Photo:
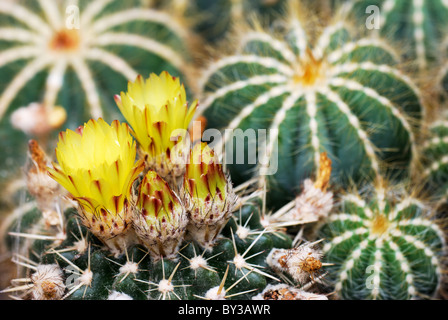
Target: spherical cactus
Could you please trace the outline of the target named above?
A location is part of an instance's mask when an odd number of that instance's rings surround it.
[[[401,0],[376,0],[372,1],[354,0],[348,0],[348,10],[353,14],[370,29],[369,32],[377,32],[382,36],[392,40],[399,46],[405,46],[406,50],[403,50],[405,56],[409,61],[413,61],[416,67],[423,70],[440,61],[440,57],[438,51],[440,42],[445,38],[448,27],[448,23],[446,16],[448,13],[448,2],[441,0],[415,0],[411,1]]]
[[[444,233],[437,223],[430,216],[430,208],[421,201],[413,197],[392,189],[386,195],[384,189],[376,188],[368,195],[362,197],[357,194],[349,194],[343,197],[339,213],[330,215],[328,223],[323,227],[321,236],[328,240],[323,248],[324,260],[328,264],[329,278],[333,283],[337,295],[344,299],[398,299],[431,298],[436,294],[443,277],[442,256],[445,249]]]
[[[237,46],[234,54],[217,60],[205,70],[201,82],[203,115],[209,120],[209,127],[223,129],[224,155],[234,181],[238,182],[246,179],[255,172],[266,176],[271,185],[270,195],[278,203],[297,192],[303,180],[318,170],[320,154],[326,151],[333,164],[332,182],[344,186],[348,180],[358,182],[367,177],[378,176],[385,172],[383,164],[387,164],[389,174],[399,175],[416,155],[414,125],[421,118],[421,103],[418,90],[411,80],[397,68],[399,58],[389,45],[380,40],[369,38],[357,39],[341,20],[325,27],[315,40],[306,30],[304,22],[295,15],[295,10],[290,9],[291,16],[283,25],[283,31],[278,34],[258,29],[243,32],[236,40]],[[242,144],[245,148],[244,161],[233,156]],[[269,130],[267,141],[263,144],[264,132],[257,129]],[[254,150],[258,145],[258,156]]]
[[[186,83],[192,59],[190,44],[192,40],[188,25],[164,9],[142,8],[137,0],[128,1],[106,0],[69,2],[62,1],[3,1],[0,5],[0,70],[2,77],[0,84],[0,118],[2,138],[0,163],[5,175],[15,173],[18,167],[17,157],[24,159],[27,137],[15,128],[49,143],[48,135],[54,139],[56,130],[65,122],[67,127],[74,129],[82,122],[101,117],[110,122],[121,117],[113,102],[113,95],[120,92],[128,80],[134,81],[138,74],[161,73],[164,69],[177,76],[183,76]]]

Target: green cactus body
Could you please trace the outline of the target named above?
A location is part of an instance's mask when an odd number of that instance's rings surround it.
[[[421,117],[421,105],[418,90],[407,77],[396,68],[398,57],[387,44],[379,40],[353,38],[342,22],[327,26],[315,42],[311,42],[299,19],[292,18],[285,23],[286,31],[277,37],[270,33],[261,31],[246,32],[237,39],[239,45],[236,54],[222,58],[211,64],[204,74],[201,82],[203,115],[209,120],[209,127],[227,129],[223,139],[226,144],[227,155],[243,144],[248,155],[262,138],[255,141],[256,132],[252,137],[247,129],[269,129],[266,145],[258,153],[258,168],[255,164],[255,157],[245,160],[244,164],[238,164],[236,159],[226,159],[230,169],[233,181],[238,183],[246,180],[252,173],[268,174],[268,180],[271,184],[270,197],[280,203],[297,192],[303,179],[315,173],[318,168],[320,152],[327,152],[333,163],[332,183],[343,185],[348,181],[360,181],[365,177],[379,176],[383,171],[383,163],[405,168],[415,154],[415,140],[412,124]],[[273,168],[278,168],[274,174],[268,172],[266,162]],[[271,166],[277,160],[278,167]],[[244,139],[250,139],[246,145]],[[233,149],[230,144],[234,140]]]
[[[18,168],[16,159],[24,158],[26,136],[13,128],[17,127],[34,137],[54,133],[55,129],[66,119],[66,127],[74,128],[91,118],[103,117],[109,121],[122,118],[115,105],[113,95],[118,93],[125,87],[128,80],[134,81],[137,75],[166,70],[177,76],[182,76],[187,83],[187,69],[191,60],[188,28],[164,10],[142,9],[138,1],[119,1],[115,0],[79,1],[77,6],[64,5],[64,1],[33,1],[20,2],[3,1],[0,5],[0,72],[2,76],[0,83],[0,119],[2,139],[0,148],[5,151],[0,158],[2,174],[6,176]],[[65,109],[66,116],[58,115],[59,119],[53,119],[57,105]],[[35,103],[35,108],[31,108],[31,103]]]
[[[446,18],[448,11],[448,4],[442,0],[378,0],[370,1],[360,0],[350,1],[350,11],[355,13],[359,21],[366,21],[370,15],[371,19],[366,24],[373,25],[369,28],[374,32],[378,31],[382,36],[393,40],[400,46],[406,46],[406,50],[404,54],[407,59],[415,61],[417,67],[423,70],[435,62],[439,61],[438,51],[440,42],[444,39],[448,25]],[[379,10],[379,16],[372,16],[378,12],[371,6],[376,6]],[[378,23],[375,27],[375,22]]]
[[[434,194],[443,195],[446,193],[448,185],[448,122],[444,121],[436,121],[430,125],[429,131],[431,133],[423,146],[422,153],[424,154],[425,168],[423,172],[424,179],[428,182],[428,187]]]
[[[131,247],[121,256],[115,257],[81,224],[72,209],[67,210],[64,217],[65,233],[64,238],[56,241],[52,239],[28,241],[28,255],[23,252],[17,257],[17,263],[31,269],[31,274],[37,266],[58,264],[64,272],[61,280],[66,288],[58,298],[71,299],[194,299],[207,299],[217,296],[207,293],[222,286],[222,297],[226,299],[249,299],[258,294],[269,284],[276,284],[280,281],[266,263],[266,257],[273,248],[291,248],[292,242],[291,238],[283,232],[263,232],[260,222],[260,202],[257,198],[246,202],[234,215],[213,247],[205,250],[195,243],[187,240],[182,244],[175,258],[153,260],[147,249],[139,245]],[[24,298],[32,298],[36,287],[18,296]],[[24,215],[22,221],[33,224],[32,212]],[[23,233],[33,232],[37,234],[44,230],[28,229],[23,222]],[[20,238],[23,246],[25,240],[16,233],[14,239]],[[47,230],[46,235],[52,234]]]
[[[331,215],[327,224],[323,227],[321,235],[328,240],[323,249],[325,261],[334,265],[329,267],[329,277],[333,282],[337,294],[344,299],[399,299],[426,298],[434,296],[441,282],[442,273],[441,256],[445,247],[444,234],[437,224],[428,217],[428,208],[420,201],[411,197],[403,197],[398,200],[389,199],[384,197],[383,190],[375,190],[371,198],[364,200],[358,195],[348,195],[344,197],[340,213]]]

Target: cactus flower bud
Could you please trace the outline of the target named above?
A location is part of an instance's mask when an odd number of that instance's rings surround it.
[[[230,217],[236,200],[236,196],[233,190],[230,178],[226,177],[218,160],[213,151],[206,143],[197,143],[190,153],[190,159],[186,169],[183,188],[184,199],[190,218],[190,222],[187,228],[192,236],[202,247],[210,247]]]
[[[149,170],[141,183],[138,197],[137,208],[134,219],[134,228],[143,245],[148,248],[153,259],[157,260],[161,257],[172,259],[176,257],[178,247],[183,239],[187,223],[187,216],[178,196],[172,191],[167,182],[160,177],[155,171]]]

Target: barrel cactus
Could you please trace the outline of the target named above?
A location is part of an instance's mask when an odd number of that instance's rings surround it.
[[[359,20],[364,22],[370,28],[369,32],[377,32],[382,36],[392,40],[398,45],[407,47],[403,52],[405,57],[415,65],[419,70],[425,70],[440,61],[440,57],[438,53],[439,44],[446,37],[448,29],[448,23],[446,16],[448,13],[448,2],[441,0],[414,0],[410,1],[402,0],[376,0],[372,1],[356,0],[351,0],[347,2],[349,11],[355,15]]]
[[[348,194],[343,197],[340,211],[330,216],[328,222],[321,230],[321,235],[328,240],[323,249],[324,261],[329,263],[329,280],[333,282],[336,294],[342,299],[395,299],[430,298],[435,296],[442,282],[444,249],[446,249],[443,229],[431,216],[431,208],[422,201],[399,190],[387,189],[376,187],[366,195]]]
[[[102,117],[109,121],[122,117],[115,106],[113,98],[129,80],[134,81],[138,74],[159,73],[165,69],[176,76],[182,76],[186,83],[192,59],[191,51],[192,38],[188,27],[181,17],[172,15],[165,9],[141,8],[139,1],[98,0],[94,1],[33,1],[3,1],[0,5],[0,69],[2,76],[0,83],[0,112],[2,144],[1,166],[5,177],[17,172],[18,162],[12,159],[25,158],[27,137],[39,138],[40,143],[54,141],[56,130],[64,124],[72,129],[91,118]]]
[[[446,197],[446,122],[432,123],[427,141],[422,133],[433,113],[423,103],[434,82],[446,87],[446,67],[420,90],[415,84],[445,55],[435,52],[436,45],[444,36],[445,0],[412,0],[373,0],[369,4],[380,8],[380,31],[365,30],[367,2],[355,0],[247,1],[134,0],[124,3],[117,0],[13,0],[0,3],[0,72],[0,132],[3,155],[0,159],[0,215],[0,258],[10,255],[17,272],[12,278],[0,277],[0,298],[40,300],[80,299],[139,300],[221,299],[284,300],[373,299],[423,299],[437,297],[445,283],[444,268],[446,251],[443,208],[432,200]],[[418,182],[422,193],[400,187],[407,179]],[[22,177],[12,181],[11,169],[22,165]],[[207,46],[200,46],[192,32],[199,32]],[[334,9],[343,2],[353,15]],[[419,73],[408,67],[410,62],[421,68]],[[402,39],[410,43],[399,50]],[[211,59],[199,60],[197,52]]]
[[[225,129],[223,154],[235,182],[243,181],[255,173],[265,177],[270,184],[271,194],[277,204],[285,201],[300,189],[302,180],[318,171],[320,154],[326,151],[333,164],[332,183],[344,186],[349,181],[359,182],[368,177],[377,177],[385,173],[398,176],[406,170],[413,157],[417,157],[414,127],[422,116],[422,106],[419,91],[409,78],[398,69],[399,55],[386,43],[377,39],[355,37],[343,21],[339,20],[326,26],[317,38],[313,38],[305,27],[306,20],[300,19],[293,8],[290,16],[278,33],[256,29],[244,32],[232,41],[238,44],[233,55],[223,57],[210,64],[203,74],[200,84],[202,95],[202,114],[208,119],[210,127]],[[234,151],[242,145],[246,148],[247,158],[242,161],[233,157]],[[261,129],[268,130],[267,143],[259,145],[258,155],[254,150],[263,137]]]

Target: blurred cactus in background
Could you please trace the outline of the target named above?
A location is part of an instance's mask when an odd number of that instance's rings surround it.
[[[441,57],[438,52],[440,44],[446,36],[448,31],[448,21],[446,17],[448,13],[448,3],[443,0],[414,0],[410,1],[402,0],[374,0],[370,1],[362,0],[333,0],[333,1],[345,2],[347,13],[353,14],[361,24],[369,14],[373,18],[369,20],[369,30],[379,36],[389,39],[398,46],[403,48],[403,56],[408,60],[413,62],[414,66],[422,71],[433,65],[441,62]],[[373,14],[378,14],[378,17],[374,17]]]
[[[422,201],[399,190],[378,187],[366,192],[366,195],[350,194],[343,196],[339,213],[330,215],[327,225],[323,227],[321,236],[329,240],[323,248],[324,261],[331,264],[330,271],[336,294],[345,299],[404,299],[433,297],[441,284],[443,264],[443,256],[446,250],[444,233],[435,220],[431,218],[431,209]]]
[[[281,34],[259,28],[241,31],[237,39],[235,52],[212,63],[206,68],[201,79],[202,107],[210,126],[227,130],[223,141],[228,144],[235,139],[237,145],[250,137],[227,134],[230,130],[265,129],[269,131],[266,146],[258,151],[259,163],[252,165],[246,163],[228,165],[234,181],[243,181],[254,175],[266,176],[272,201],[276,204],[289,200],[301,187],[301,182],[318,171],[320,152],[326,152],[333,163],[332,181],[342,187],[351,182],[361,183],[366,179],[374,179],[384,175],[405,175],[410,163],[418,156],[416,149],[416,129],[422,116],[422,97],[412,79],[400,70],[400,56],[387,42],[372,38],[357,38],[354,31],[342,20],[335,19],[320,30],[307,30],[309,20],[302,17],[304,10],[292,5]],[[274,174],[265,174],[269,167],[276,159],[278,167]],[[248,153],[255,142],[251,141],[245,145]]]

